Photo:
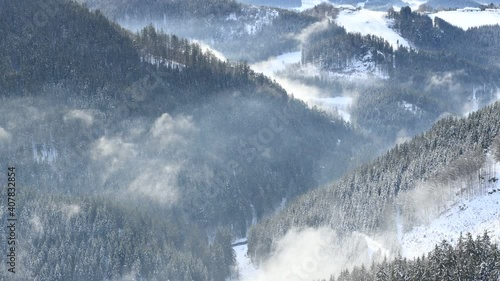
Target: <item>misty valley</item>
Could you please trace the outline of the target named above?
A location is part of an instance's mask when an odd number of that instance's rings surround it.
[[[347,0],[108,0],[0,0],[0,264],[0,280],[55,280],[286,281],[368,281],[500,280],[500,52],[500,1],[398,0],[351,1]]]

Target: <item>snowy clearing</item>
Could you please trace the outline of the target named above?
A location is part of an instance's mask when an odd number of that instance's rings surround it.
[[[448,11],[442,11],[437,13],[429,15],[433,19],[438,17],[450,23],[451,24],[466,30],[472,27],[477,27],[487,25],[491,25],[500,24],[500,12],[485,11],[477,12],[470,12]]]
[[[337,24],[344,27],[347,32],[356,33],[360,33],[364,35],[372,34],[383,38],[386,40],[395,48],[397,48],[399,44],[405,47],[409,47],[408,42],[396,32],[390,28],[391,22],[390,20],[385,18],[386,12],[373,11],[364,9],[357,11],[351,11],[345,10],[340,12],[336,20]]]
[[[233,247],[235,251],[236,257],[236,261],[239,280],[248,280],[254,276],[256,271],[256,269],[251,262],[250,258],[247,256],[247,252],[248,248],[247,244],[243,244],[245,245],[241,245]],[[246,238],[241,238],[233,243],[237,243],[246,241]]]

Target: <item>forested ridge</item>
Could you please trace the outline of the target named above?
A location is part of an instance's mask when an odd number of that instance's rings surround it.
[[[252,62],[278,55],[285,51],[292,51],[299,49],[299,42],[295,37],[306,27],[320,20],[315,17],[282,9],[265,6],[256,6],[245,4],[232,0],[220,0],[200,1],[196,0],[150,1],[146,3],[142,1],[106,1],[80,0],[92,9],[98,9],[108,17],[133,30],[152,24],[157,28],[176,35],[205,41],[216,49],[221,51],[229,58],[235,60],[246,60]]]
[[[437,188],[443,188],[448,182],[461,181],[477,181],[477,172],[484,162],[484,152],[489,150],[494,139],[500,132],[500,102],[495,104],[461,119],[450,117],[445,118],[436,123],[431,130],[417,136],[412,140],[396,146],[384,155],[346,175],[342,179],[308,193],[300,197],[275,216],[267,218],[251,230],[249,238],[249,252],[255,261],[265,258],[273,249],[275,242],[292,228],[299,228],[327,226],[341,234],[347,234],[353,231],[368,233],[380,231],[387,227],[391,228],[391,221],[386,214],[395,213],[397,196],[401,193],[419,188],[421,183],[431,184],[437,182]],[[407,221],[411,226],[412,220],[410,210]]]
[[[311,35],[303,46],[302,53],[302,64],[306,65],[311,64],[321,69],[320,79],[330,81],[329,75],[346,75],[355,74],[359,65],[369,66],[368,71],[373,77],[364,83],[358,83],[350,90],[359,92],[357,103],[353,108],[352,121],[362,129],[367,131],[385,141],[391,141],[401,136],[411,137],[428,129],[438,117],[447,114],[462,115],[464,110],[469,111],[471,101],[476,102],[481,107],[495,100],[500,75],[500,71],[493,58],[496,54],[489,54],[495,49],[498,27],[482,27],[463,31],[438,18],[434,28],[430,17],[403,9],[399,12],[389,11],[388,18],[394,21],[393,28],[419,48],[399,46],[395,48],[382,38],[372,35],[363,35],[356,33],[349,33],[342,27],[331,21],[326,28]],[[420,47],[418,39],[430,46],[437,40],[448,43],[436,43],[439,47]],[[336,82],[334,86],[340,85],[340,92],[346,82]],[[473,42],[478,45],[470,49],[466,42]],[[483,58],[488,58],[488,63],[481,63]],[[422,25],[429,26],[423,29]],[[318,82],[312,81],[313,85]]]

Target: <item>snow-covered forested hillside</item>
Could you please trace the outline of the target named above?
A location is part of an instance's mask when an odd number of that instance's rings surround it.
[[[497,11],[483,11],[473,12],[451,11],[441,11],[430,15],[431,19],[432,18],[438,17],[450,23],[451,24],[466,30],[472,27],[477,27],[489,25],[496,25],[500,24],[500,10]]]
[[[474,183],[484,180],[477,176],[485,165],[486,157],[483,150],[497,151],[498,147],[491,145],[500,128],[500,102],[496,104],[462,119],[446,118],[437,123],[430,131],[396,147],[383,156],[347,175],[343,179],[304,195],[273,217],[262,221],[257,227],[253,228],[249,237],[249,251],[254,262],[264,262],[279,247],[281,239],[297,229],[313,229],[327,227],[342,237],[358,237],[358,233],[364,233],[397,253],[403,233],[421,224],[428,219],[436,216],[448,208],[441,202],[447,202],[458,186],[476,187]],[[363,244],[359,244],[361,252],[352,247],[353,255],[363,252]],[[486,181],[494,177],[494,173],[483,173]],[[475,194],[476,190],[463,190],[464,195]]]
[[[498,229],[498,214],[500,142],[500,104],[491,104],[500,97],[500,26],[458,27],[433,14],[433,18],[404,6],[408,2],[415,8],[420,1],[381,0],[291,1],[231,0],[19,0],[0,3],[0,163],[16,167],[16,176],[0,173],[0,183],[15,182],[17,190],[5,196],[15,197],[16,229],[0,227],[0,245],[16,235],[15,257],[3,255],[2,264],[16,260],[16,276],[0,268],[0,280],[76,280],[264,281],[328,279],[341,272],[345,281],[354,279],[344,269],[373,264],[363,277],[409,271],[417,281],[422,267],[416,260],[405,265],[398,253],[410,258],[433,250],[423,264],[429,268],[425,274],[441,274],[443,263],[428,261],[446,255],[455,257],[463,254],[462,244],[457,242],[460,232],[471,232],[474,236],[492,228]],[[476,240],[464,235],[467,245],[479,248],[480,257],[467,261],[475,281],[496,274],[496,250],[490,241],[497,241],[498,230]],[[7,222],[14,213],[3,198],[0,207],[0,221]],[[435,248],[442,238],[451,241]],[[445,264],[454,275],[455,267]]]

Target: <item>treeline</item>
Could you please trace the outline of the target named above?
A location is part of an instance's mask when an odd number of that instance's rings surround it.
[[[391,229],[396,224],[393,220],[397,209],[397,199],[399,194],[419,188],[419,183],[425,183],[435,188],[435,192],[440,194],[450,181],[439,182],[439,174],[446,173],[446,169],[451,169],[460,162],[475,161],[475,157],[471,157],[477,150],[480,155],[491,148],[494,137],[500,133],[500,102],[475,113],[471,114],[468,118],[458,119],[449,116],[436,123],[431,130],[416,137],[411,141],[398,145],[386,154],[346,175],[341,179],[331,184],[309,192],[296,200],[278,214],[265,219],[251,230],[249,238],[249,253],[256,263],[267,256],[274,248],[278,240],[292,228],[298,228],[328,226],[342,235],[355,231],[370,233],[385,229]],[[465,169],[456,179],[462,182],[477,182],[477,164],[475,169]],[[407,212],[400,212],[409,226],[415,222],[413,217],[414,209]]]
[[[358,34],[347,33],[344,28],[339,26],[334,23],[329,23],[328,28],[321,32],[314,33],[309,39],[307,44],[303,48],[302,63],[312,63],[319,66],[323,69],[333,71],[341,71],[353,64],[357,59],[368,55],[372,56],[372,60],[376,66],[385,62],[391,66],[393,50],[391,46],[382,38],[371,35],[365,36]]]
[[[409,7],[403,7],[398,13],[391,9],[388,13],[388,18],[394,20],[393,28],[405,38],[414,44],[417,48],[431,51],[451,53],[457,55],[462,59],[474,64],[484,65],[493,68],[497,68],[500,57],[497,51],[500,46],[500,26],[496,25],[476,27],[469,28],[465,31],[458,27],[454,26],[438,17],[433,20],[427,15],[423,15],[411,10]]]
[[[143,1],[137,0],[123,1],[115,0],[104,4],[100,1],[96,0],[84,0],[83,3],[91,9],[99,9],[111,19],[117,19],[125,17],[134,18],[148,17],[155,18],[163,18],[164,15],[178,19],[185,17],[205,17],[211,15],[215,17],[222,17],[231,13],[240,13],[244,5],[234,0],[211,0],[201,1],[195,0],[177,1],[179,0]]]
[[[92,9],[99,9],[110,19],[114,20],[133,30],[152,24],[158,29],[184,37],[197,39],[206,42],[216,49],[222,51],[228,58],[235,60],[260,61],[287,51],[292,51],[299,48],[299,43],[294,37],[306,27],[319,20],[314,17],[282,9],[260,6],[259,7],[240,3],[232,0],[220,0],[200,1],[196,0],[154,1],[110,1],[105,3],[101,1],[86,0],[82,2]]]
[[[500,251],[497,244],[493,243],[487,233],[474,239],[469,232],[465,237],[461,236],[453,247],[448,241],[443,241],[432,251],[426,255],[412,260],[407,260],[406,258],[398,257],[392,261],[385,261],[381,263],[373,264],[368,268],[364,266],[356,267],[351,270],[345,270],[336,277],[332,276],[328,281],[361,281],[366,280],[389,281],[418,281],[447,280],[451,281],[460,280],[468,281],[479,280],[498,280],[500,277]]]

